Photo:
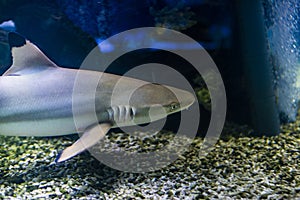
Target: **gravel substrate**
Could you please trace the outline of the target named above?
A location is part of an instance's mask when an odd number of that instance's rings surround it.
[[[38,199],[42,198],[49,199],[136,199],[190,199],[194,198],[205,199],[237,199],[244,198],[277,199],[300,198],[300,169],[299,165],[300,151],[300,122],[282,126],[282,135],[271,137],[249,137],[249,128],[227,124],[223,136],[215,146],[214,150],[202,159],[198,155],[203,140],[199,138],[194,139],[190,149],[181,156],[172,164],[158,171],[147,173],[129,173],[117,171],[102,164],[94,158],[87,152],[61,164],[52,163],[58,152],[75,141],[77,136],[52,138],[40,138],[0,137],[1,146],[0,151],[0,199]],[[147,150],[151,150],[152,142],[155,148],[165,144],[174,137],[173,133],[164,132],[143,140],[119,133],[110,133],[105,140],[113,140],[118,138],[118,145],[124,148],[143,146]]]

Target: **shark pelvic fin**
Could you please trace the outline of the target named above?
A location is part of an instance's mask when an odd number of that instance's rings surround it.
[[[13,47],[12,49],[13,63],[11,67],[2,75],[7,76],[20,76],[26,74],[30,74],[39,72],[50,68],[54,68],[59,67],[53,62],[45,55],[33,44],[27,40],[25,45],[18,47]]]
[[[87,129],[81,137],[72,145],[68,147],[60,153],[57,157],[55,161],[57,163],[62,162],[73,157],[77,155],[96,144],[100,139],[102,139],[109,130],[111,128],[111,124],[107,123],[103,123],[105,124],[98,124],[91,127]]]

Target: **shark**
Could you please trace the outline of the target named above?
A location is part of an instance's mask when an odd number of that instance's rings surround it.
[[[11,48],[13,60],[10,67],[0,78],[0,135],[15,136],[30,136],[41,137],[58,136],[77,133],[82,134],[77,141],[70,146],[60,152],[55,161],[58,163],[69,159],[77,155],[93,146],[106,135],[109,130],[116,127],[129,126],[148,123],[164,118],[169,115],[188,108],[194,103],[195,97],[191,92],[173,87],[149,82],[129,77],[121,76],[98,71],[78,69],[73,69],[59,66],[50,59],[35,45],[26,39],[23,45]],[[96,88],[91,87],[96,81],[97,83]],[[80,81],[78,81],[78,73],[81,76]],[[74,112],[76,112],[76,120],[74,120]],[[74,94],[74,87],[76,84],[76,91]],[[92,116],[96,116],[96,120]]]

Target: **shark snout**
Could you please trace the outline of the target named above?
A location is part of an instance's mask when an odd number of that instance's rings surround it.
[[[194,103],[195,99],[194,95],[191,92],[169,86],[157,84],[146,84],[136,89],[130,97],[130,100],[131,104],[138,107],[142,105],[145,106],[160,105],[167,108],[170,108],[171,113],[177,112],[181,110],[185,109],[192,105]],[[172,105],[173,107],[175,106],[177,108],[173,109],[172,110]]]
[[[172,87],[168,87],[168,89],[170,89],[175,96],[177,100],[180,105],[180,110],[182,110],[186,109],[192,105],[195,101],[195,97],[191,92]]]

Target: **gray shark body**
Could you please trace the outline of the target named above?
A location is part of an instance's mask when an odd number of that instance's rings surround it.
[[[13,64],[9,70],[0,78],[0,134],[14,136],[54,136],[70,134],[77,132],[82,132],[83,134],[78,141],[63,151],[56,161],[61,162],[74,156],[97,143],[106,133],[111,128],[119,126],[126,126],[151,122],[162,118],[171,113],[177,112],[190,106],[194,101],[194,96],[188,92],[167,86],[158,85],[136,79],[105,73],[93,71],[69,69],[59,67],[49,59],[35,46],[27,41],[25,45],[21,47],[12,49],[13,59]],[[162,107],[165,111],[165,115],[160,112]],[[76,112],[76,120],[74,120],[74,112]],[[149,116],[150,109],[152,114]],[[76,84],[76,90],[73,89]]]

